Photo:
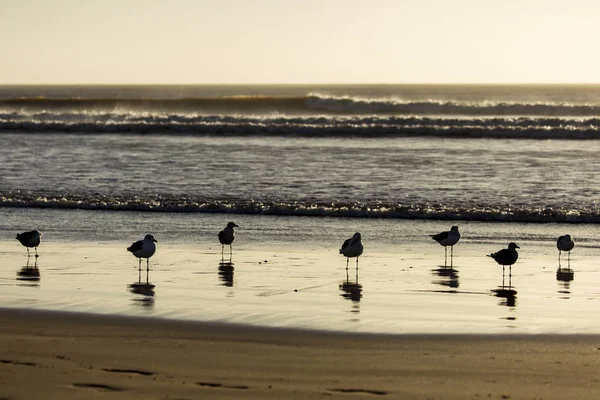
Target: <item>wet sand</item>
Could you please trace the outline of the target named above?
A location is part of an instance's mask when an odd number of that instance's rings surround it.
[[[333,398],[468,399],[481,398],[504,399],[595,399],[600,389],[600,336],[575,335],[365,335],[251,327],[240,325],[24,310],[0,309],[0,399],[83,399],[96,398],[119,399],[189,399],[204,398],[221,399],[258,398],[299,399]]]
[[[360,260],[360,277],[355,272],[353,259],[347,273],[345,257],[339,256],[336,245],[297,244],[249,245],[241,241],[235,249],[232,263],[222,262],[220,245],[160,241],[156,255],[151,260],[150,283],[155,286],[150,290],[130,287],[138,281],[137,261],[120,242],[43,241],[37,263],[32,256],[28,268],[26,250],[16,241],[0,241],[0,307],[37,309],[165,318],[209,322],[224,322],[278,328],[309,329],[355,333],[400,334],[598,334],[599,330],[596,284],[600,271],[596,263],[596,249],[579,247],[573,257],[571,276],[563,277],[556,274],[556,256],[553,247],[520,240],[521,256],[513,269],[512,290],[501,290],[512,280],[502,276],[502,268],[484,254],[501,247],[495,244],[460,242],[455,250],[456,256],[453,268],[444,266],[444,248],[431,241],[401,246],[378,246],[373,242]],[[142,271],[142,283],[146,282],[146,273]]]

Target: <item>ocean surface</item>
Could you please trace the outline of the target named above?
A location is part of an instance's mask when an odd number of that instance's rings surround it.
[[[390,332],[461,331],[465,324],[486,316],[487,308],[468,309],[469,299],[480,296],[490,302],[490,289],[498,286],[498,268],[484,255],[517,241],[530,261],[529,280],[520,280],[519,296],[535,300],[535,312],[549,317],[518,326],[518,331],[553,331],[556,301],[544,305],[543,299],[560,299],[559,305],[576,303],[575,325],[566,324],[559,331],[600,332],[588,317],[597,311],[597,292],[590,283],[600,278],[592,260],[598,251],[599,195],[600,85],[458,85],[230,86],[0,86],[0,240],[6,261],[0,269],[0,284],[5,290],[0,306],[17,306],[26,295],[32,308],[52,304],[67,310],[133,312],[128,302],[115,304],[110,300],[127,293],[116,271],[127,263],[127,274],[137,263],[128,253],[106,265],[115,272],[114,297],[97,292],[85,302],[67,300],[86,290],[79,271],[89,279],[102,265],[57,266],[46,254],[39,258],[42,279],[35,286],[46,300],[36,302],[15,279],[15,258],[27,253],[13,238],[16,232],[37,228],[45,232],[42,248],[77,243],[99,257],[101,246],[126,246],[151,231],[162,243],[155,258],[170,271],[178,270],[164,253],[185,264],[176,245],[191,246],[201,260],[215,264],[199,270],[187,265],[189,283],[166,292],[177,298],[197,284],[193,275],[217,274],[221,253],[214,235],[231,219],[242,226],[234,249],[237,262],[254,266],[260,261],[256,251],[284,254],[286,267],[270,278],[253,274],[255,281],[276,291],[286,279],[304,279],[325,296],[288,303],[266,301],[257,313],[255,289],[229,285],[249,308],[238,306],[234,317],[219,307],[222,280],[217,279],[203,289],[209,306],[201,312],[188,310],[189,303],[164,299],[165,285],[154,279],[157,289],[147,315],[352,331],[356,324],[336,320],[339,295],[346,262],[336,254],[340,243],[359,229],[368,244],[361,262],[362,298],[342,300],[364,305],[372,298],[371,315],[362,315],[361,330]],[[467,287],[465,297],[456,296],[456,288],[449,289],[467,310],[465,320],[456,324],[425,307],[412,307],[402,326],[386,320],[393,304],[418,301],[444,307],[448,295],[437,288],[456,284],[450,271],[438,271],[438,279],[431,278],[443,249],[428,237],[455,224],[463,229],[461,264],[461,288]],[[584,276],[580,292],[566,296],[556,290],[556,236],[571,232],[580,251],[578,278]],[[368,274],[369,248],[386,256],[372,259],[371,266],[380,278],[393,265],[390,277],[373,283]],[[422,273],[409,279],[413,286],[395,289],[409,268]],[[494,332],[507,326],[474,323],[475,331]],[[63,283],[43,286],[53,275],[43,266],[51,266]],[[315,315],[323,303],[333,308],[324,318]],[[312,261],[302,263],[302,252],[314,253]],[[297,318],[287,316],[285,309],[298,310]],[[236,278],[245,269],[236,264]],[[536,279],[549,278],[546,287]]]

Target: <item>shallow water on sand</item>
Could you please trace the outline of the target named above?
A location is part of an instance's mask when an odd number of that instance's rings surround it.
[[[456,247],[453,266],[444,266],[444,250],[428,236],[449,228],[450,223],[434,221],[253,216],[198,214],[177,214],[25,209],[0,209],[0,217],[4,223],[0,230],[0,306],[116,314],[354,332],[405,333],[599,333],[600,327],[597,317],[600,295],[595,283],[600,277],[600,267],[595,261],[600,252],[600,235],[594,225],[494,223],[458,222],[463,237]],[[140,237],[151,232],[159,240],[157,254],[151,259],[149,279],[154,288],[128,286],[138,282],[137,260],[124,249]],[[502,268],[485,255],[505,247],[510,240],[521,245],[519,261],[515,264],[509,288],[508,268],[503,284]],[[365,248],[357,275],[353,259],[346,273],[346,260],[337,253],[341,243],[356,231],[362,232]],[[37,262],[31,257],[27,268],[27,252],[14,238],[17,231],[39,228],[44,234]],[[571,269],[559,273],[555,238],[569,232],[577,242],[570,263]],[[216,235],[230,219],[239,225],[230,263],[227,250],[223,261]],[[145,269],[140,281],[146,283]],[[567,267],[566,256],[561,266]]]

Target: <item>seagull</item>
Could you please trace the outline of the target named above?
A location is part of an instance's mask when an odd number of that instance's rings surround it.
[[[339,253],[347,257],[347,262],[346,269],[348,269],[349,258],[356,257],[356,267],[358,270],[358,257],[362,255],[363,251],[363,245],[361,241],[361,234],[356,231],[352,238],[345,240],[342,246],[339,251]]]
[[[228,222],[227,226],[221,231],[219,232],[218,237],[219,240],[222,245],[222,257],[223,255],[224,245],[229,245],[230,247],[230,257],[232,253],[232,247],[231,245],[235,238],[234,233],[234,228],[239,226],[233,222]]]
[[[560,260],[561,252],[564,251],[568,252],[568,262],[570,266],[570,252],[574,247],[574,242],[569,234],[565,235],[558,238],[557,243],[557,247],[559,251],[559,263],[560,265]]]
[[[510,242],[507,249],[503,249],[495,253],[490,254],[488,256],[493,258],[497,263],[503,266],[503,273],[504,275],[505,266],[508,265],[510,269],[509,272],[509,277],[511,274],[511,269],[513,264],[517,261],[518,257],[518,253],[515,249],[520,248],[515,242]]]
[[[36,229],[32,231],[25,232],[17,234],[16,238],[21,244],[27,248],[28,256],[30,256],[29,249],[30,247],[35,248],[35,253],[36,251],[35,257],[38,257],[37,251],[37,247],[41,241],[42,233]]]
[[[447,246],[451,246],[451,264],[453,259],[453,247],[460,239],[460,234],[458,230],[458,226],[452,226],[450,231],[445,231],[435,235],[430,236],[445,248],[445,264],[447,264]]]
[[[139,240],[126,249],[139,259],[139,263],[138,267],[141,271],[141,259],[146,257],[147,263],[147,270],[149,270],[149,258],[155,254],[157,241],[152,234],[147,234],[143,240]]]

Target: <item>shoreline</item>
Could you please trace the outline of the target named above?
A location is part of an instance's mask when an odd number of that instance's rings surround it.
[[[425,332],[398,332],[394,333],[384,332],[354,331],[333,330],[304,327],[287,327],[258,325],[235,322],[215,320],[207,321],[171,318],[160,316],[148,316],[121,314],[102,314],[91,312],[87,312],[60,310],[5,307],[0,306],[0,321],[7,321],[12,320],[20,322],[33,320],[53,323],[60,320],[62,324],[70,324],[91,323],[115,327],[142,326],[151,332],[155,330],[162,331],[176,331],[184,335],[193,335],[200,330],[203,334],[212,333],[229,337],[236,337],[235,332],[243,332],[250,335],[263,335],[267,337],[278,338],[284,336],[288,338],[320,338],[324,340],[338,339],[357,340],[412,340],[416,339],[437,340],[445,340],[449,339],[482,341],[511,340],[555,340],[559,341],[571,338],[587,338],[598,341],[598,348],[600,352],[600,333],[571,333],[559,332],[555,333],[541,332],[498,332],[494,333],[480,332],[469,333]],[[10,331],[10,327],[5,326],[4,331]]]
[[[388,332],[353,331],[314,328],[259,325],[236,322],[217,320],[204,321],[200,320],[171,318],[160,316],[148,316],[125,314],[103,314],[91,312],[45,309],[39,309],[0,306],[0,322],[12,320],[21,322],[33,319],[37,321],[53,322],[60,320],[62,324],[92,323],[117,327],[142,326],[151,330],[179,331],[183,334],[192,334],[199,331],[234,337],[232,333],[242,331],[246,334],[257,335],[263,335],[275,338],[283,336],[290,338],[303,338],[312,337],[327,340],[334,339],[363,340],[411,340],[416,339],[439,340],[445,340],[453,338],[459,340],[527,340],[531,339],[554,340],[559,340],[571,338],[587,338],[598,340],[598,348],[600,352],[600,333],[580,333],[558,332],[554,333],[542,332],[496,332],[492,333],[482,332],[467,333],[461,332]],[[4,330],[10,332],[10,325],[5,325]]]
[[[433,398],[456,399],[484,397],[489,398],[532,399],[595,398],[600,385],[596,372],[600,366],[599,351],[600,335],[415,335],[387,335],[319,332],[290,329],[249,327],[230,324],[175,321],[117,316],[95,316],[65,312],[0,309],[0,346],[3,350],[0,359],[0,399],[38,398],[41,392],[46,399],[76,399],[94,396],[116,399],[133,399],[143,395],[158,399],[176,398],[183,399],[206,397],[221,399],[257,398],[308,399],[328,397],[337,398],[384,396],[390,398],[429,399]]]

